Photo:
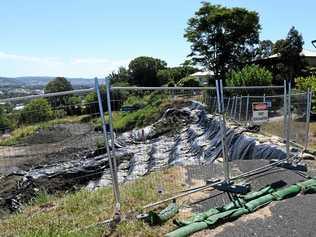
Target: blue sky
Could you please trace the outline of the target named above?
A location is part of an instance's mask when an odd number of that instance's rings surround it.
[[[122,65],[126,66],[130,60],[138,56],[152,56],[166,60],[169,66],[174,66],[183,62],[190,51],[189,45],[183,37],[184,30],[188,20],[201,5],[199,0],[58,0],[50,1],[36,0],[2,0],[0,8],[0,76],[36,76],[97,77],[102,77]],[[316,2],[309,0],[292,1],[286,0],[218,0],[210,2],[230,6],[239,6],[258,11],[260,15],[260,21],[262,26],[261,39],[270,39],[274,41],[285,37],[289,29],[293,24],[302,33],[305,41],[305,48],[312,49],[311,40],[316,39],[316,19],[315,15],[316,7]]]

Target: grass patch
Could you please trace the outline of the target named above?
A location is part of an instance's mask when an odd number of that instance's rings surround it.
[[[132,96],[125,101],[124,106],[133,106],[138,109],[135,111],[128,112],[114,111],[113,114],[113,125],[114,129],[118,132],[122,132],[136,128],[142,127],[157,121],[161,115],[164,110],[170,105],[171,101],[168,95],[156,93],[152,93],[142,97]],[[101,129],[102,127],[101,120],[97,118],[96,123],[96,128]],[[106,113],[106,119],[108,120],[107,115]]]
[[[62,118],[51,120],[46,122],[42,122],[32,125],[21,126],[21,127],[15,129],[11,132],[10,137],[5,138],[1,139],[0,137],[0,146],[10,146],[15,145],[24,138],[28,136],[30,136],[36,133],[39,129],[43,129],[51,127],[55,125],[62,124],[77,123],[81,122],[88,116],[84,115],[81,115],[83,116],[70,116]]]
[[[101,236],[110,234],[108,229],[103,226],[96,226],[86,229],[83,228],[112,217],[114,200],[111,187],[105,187],[92,192],[83,189],[74,193],[66,194],[62,197],[50,196],[45,193],[36,199],[32,205],[28,206],[20,213],[12,215],[5,220],[0,221],[0,230],[1,236],[18,236],[23,237],[36,236],[40,237],[53,236]],[[181,168],[174,167],[161,171],[152,173],[142,178],[125,184],[121,186],[122,213],[129,213],[141,210],[142,206],[151,202],[154,202],[173,193],[182,189],[182,183],[179,172]],[[164,233],[168,232],[172,228],[170,223],[162,226],[153,228],[140,221],[134,220],[129,220],[119,224],[114,234],[116,236],[160,236]],[[158,194],[156,188],[163,187],[165,194]]]

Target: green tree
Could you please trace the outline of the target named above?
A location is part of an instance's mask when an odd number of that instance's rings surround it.
[[[261,59],[266,58],[272,55],[273,51],[273,46],[274,48],[273,42],[270,40],[262,40],[264,41],[260,41],[257,48],[255,50],[255,58],[257,59]]]
[[[315,94],[316,90],[316,76],[314,75],[315,76],[301,77],[295,78],[295,83],[297,88],[302,91],[308,91],[306,90],[311,89]]]
[[[177,84],[178,86],[183,87],[199,87],[200,85],[200,83],[196,78],[188,76],[189,77],[182,78]]]
[[[71,84],[68,80],[63,77],[57,77],[53,80],[52,80],[45,86],[44,90],[45,94],[50,93],[61,92],[65,91],[69,91],[73,90],[73,88]]]
[[[53,80],[52,80],[45,86],[44,91],[45,94],[52,93],[68,91],[74,90],[71,84],[66,78],[62,77],[57,77]],[[73,104],[74,100],[72,97],[74,96],[65,95],[61,95],[63,96],[59,96],[49,97],[48,99],[52,106],[55,108],[62,106],[64,111],[69,115],[73,115],[77,112],[73,111],[74,107]]]
[[[190,75],[198,71],[197,69],[191,66],[178,66],[180,67],[175,67],[163,69],[158,71],[157,76],[158,79],[162,85],[169,84],[169,82],[172,83],[178,83],[181,79]]]
[[[230,86],[267,86],[272,84],[272,73],[268,70],[263,67],[259,67],[258,65],[247,65],[249,66],[245,66],[242,70],[238,70],[238,71],[234,70],[230,73],[227,79],[227,84]]]
[[[129,77],[129,81],[131,85],[144,86],[160,86],[161,84],[157,78],[157,72],[162,69],[163,69],[168,65],[165,61],[158,59],[150,57],[145,57],[144,56],[136,58],[129,63],[128,69]]]
[[[49,103],[46,99],[41,98],[39,99],[34,99],[23,108],[19,115],[19,124],[31,124],[50,120],[53,116],[53,111]]]
[[[8,118],[6,113],[5,112],[5,108],[4,110],[3,106],[0,105],[0,132],[5,130],[6,129],[10,128],[10,122]]]
[[[188,22],[188,26],[184,35],[191,44],[192,53],[189,55],[195,63],[201,64],[209,70],[214,72],[215,78],[220,79],[224,79],[229,70],[240,66],[244,63],[252,59],[253,52],[252,51],[253,46],[259,42],[259,34],[260,26],[258,13],[253,11],[249,11],[243,8],[228,8],[218,5],[214,5],[204,1],[202,6]]]
[[[114,72],[110,73],[109,78],[113,84],[123,83],[127,83],[129,81],[129,77],[128,70],[124,67],[119,67],[118,71],[116,72]]]
[[[280,58],[280,62],[277,66],[278,72],[284,79],[290,80],[294,82],[294,78],[300,75],[305,66],[304,60],[300,55],[301,51],[302,53],[304,43],[302,35],[293,27],[289,31],[286,39],[282,39],[277,41],[274,46],[273,52],[279,54]]]

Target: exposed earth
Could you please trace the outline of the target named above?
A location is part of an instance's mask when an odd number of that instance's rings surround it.
[[[91,189],[111,184],[108,161],[103,149],[96,150],[97,144],[102,137],[101,133],[95,131],[92,125],[83,123],[73,124],[57,125],[48,129],[40,130],[34,135],[25,139],[18,146],[0,147],[0,217],[17,210],[26,202],[32,198],[39,189],[46,189],[50,192],[74,190],[78,187],[86,186]],[[221,160],[218,118],[208,115],[199,103],[183,104],[182,108],[168,109],[159,121],[145,128],[121,134],[116,142],[120,182],[126,182],[143,176],[152,171],[175,165],[185,166],[185,175],[188,185],[192,186],[204,184],[206,179],[223,177],[222,165]],[[198,233],[193,236],[313,236],[316,231],[315,212],[309,210],[316,209],[316,195],[306,195],[297,197],[273,204],[254,213],[240,218],[232,223],[228,223],[211,230],[206,230]],[[234,124],[230,124],[226,132],[230,158],[232,175],[251,170],[263,164],[267,164],[269,159],[284,159],[284,144],[276,137],[266,137]],[[292,171],[276,168],[269,173],[250,179],[251,183],[254,190],[278,181],[283,181],[288,184],[303,180],[302,176]],[[227,194],[200,192],[193,196],[190,201],[192,204],[187,212],[202,211],[215,206],[219,206],[228,201]],[[312,157],[308,162],[310,175],[316,175],[315,162]],[[208,198],[215,194],[216,198]]]

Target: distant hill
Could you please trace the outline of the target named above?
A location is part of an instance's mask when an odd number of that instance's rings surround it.
[[[55,78],[53,77],[35,77],[29,76],[31,77],[20,77],[12,78],[4,77],[0,77],[0,87],[5,86],[12,86],[16,87],[23,86],[44,86],[51,80]],[[94,79],[76,78],[67,78],[65,79],[69,80],[74,87],[82,86],[87,87],[93,87],[94,83]]]

